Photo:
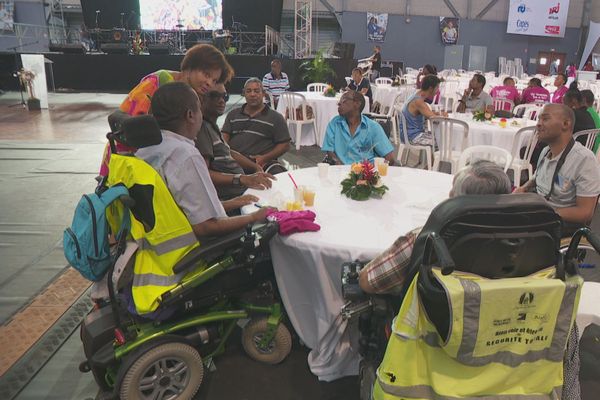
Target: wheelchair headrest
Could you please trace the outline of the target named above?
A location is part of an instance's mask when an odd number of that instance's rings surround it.
[[[136,148],[141,148],[156,145],[162,143],[162,135],[158,124],[155,118],[151,115],[143,115],[132,117],[126,114],[124,116],[113,113],[109,118],[110,124],[112,129],[118,127],[118,129],[109,134],[108,137],[128,146]]]
[[[472,195],[455,197],[442,202],[432,212],[415,243],[411,260],[410,271],[416,273],[421,265],[425,265],[436,262],[435,255],[425,251],[428,237],[433,233],[442,238],[458,270],[474,273],[491,278],[496,278],[527,275],[533,272],[556,263],[561,235],[561,219],[541,196],[531,193],[525,194],[493,195]]]

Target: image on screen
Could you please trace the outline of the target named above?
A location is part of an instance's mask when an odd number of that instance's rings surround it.
[[[210,30],[222,28],[222,0],[140,0],[140,13],[142,30],[161,30],[159,29],[171,30],[178,29],[178,25],[184,29],[203,29]]]

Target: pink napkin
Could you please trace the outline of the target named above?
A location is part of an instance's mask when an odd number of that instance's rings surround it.
[[[282,235],[289,235],[293,233],[311,231],[316,231],[320,230],[320,226],[314,222],[316,215],[313,211],[279,211],[273,210],[268,212],[267,218],[276,220],[279,224],[279,233]]]

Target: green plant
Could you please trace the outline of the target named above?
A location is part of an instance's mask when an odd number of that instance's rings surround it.
[[[302,78],[305,83],[323,82],[324,83],[336,76],[335,72],[324,56],[322,50],[318,50],[314,58],[303,62],[300,66],[300,70],[302,71]]]

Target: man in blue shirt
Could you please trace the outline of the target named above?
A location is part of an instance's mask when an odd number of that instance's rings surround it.
[[[328,158],[338,164],[349,164],[367,159],[373,161],[373,157],[384,157],[392,166],[394,162],[393,146],[378,123],[361,114],[365,104],[365,98],[361,93],[354,91],[348,91],[342,95],[338,104],[338,110],[339,116],[334,117],[328,124],[322,150],[327,153]]]

